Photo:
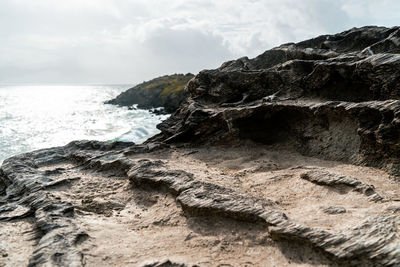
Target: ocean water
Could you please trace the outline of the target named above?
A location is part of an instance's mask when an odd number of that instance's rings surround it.
[[[124,107],[103,104],[104,101],[111,99],[123,91],[131,87],[133,85],[96,85],[86,86],[70,85],[66,86],[56,85],[0,85],[0,163],[10,156],[42,148],[64,145],[73,140],[80,140],[85,139],[106,141],[119,140],[140,143],[159,132],[156,128],[157,124],[166,119],[167,115],[156,115],[144,110],[130,110]]]

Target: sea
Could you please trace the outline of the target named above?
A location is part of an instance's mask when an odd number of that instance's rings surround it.
[[[33,85],[9,84],[0,86],[0,165],[7,157],[30,151],[50,147],[65,145],[74,140],[126,141],[141,143],[159,132],[155,126],[169,115],[156,115],[146,110],[104,104],[105,101],[113,98],[134,85]]]

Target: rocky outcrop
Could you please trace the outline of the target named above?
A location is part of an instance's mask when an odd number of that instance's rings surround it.
[[[122,106],[128,106],[137,105],[138,108],[149,109],[162,107],[166,113],[173,113],[180,105],[184,101],[188,95],[184,88],[186,84],[194,75],[190,73],[184,74],[165,75],[137,85],[120,94],[114,99],[107,101],[106,104],[112,104]]]
[[[400,80],[399,28],[363,27],[332,35],[322,36],[295,44],[286,44],[268,51],[253,59],[243,58],[225,63],[219,69],[202,71],[186,85],[189,97],[171,117],[158,126],[162,133],[141,144],[115,142],[75,141],[66,146],[35,151],[5,160],[0,170],[0,222],[8,229],[19,227],[31,228],[35,242],[22,241],[17,248],[9,246],[13,237],[5,234],[0,249],[11,264],[16,263],[15,251],[30,251],[31,255],[26,260],[29,265],[90,266],[132,265],[137,266],[285,266],[289,265],[322,266],[400,266],[399,146]],[[20,233],[20,240],[29,240]]]
[[[286,44],[268,51],[253,59],[243,58],[223,64],[219,69],[202,71],[186,86],[191,96],[174,116],[157,126],[164,133],[153,140],[188,141],[202,143],[225,143],[232,141],[247,139],[266,144],[287,143],[295,147],[304,154],[392,169],[395,173],[399,171],[399,118],[400,80],[399,27],[389,28],[365,27],[350,30],[339,34],[323,36],[295,44]]]

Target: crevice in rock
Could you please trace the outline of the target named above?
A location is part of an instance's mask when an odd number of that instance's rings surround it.
[[[238,129],[240,138],[250,140],[267,145],[280,144],[292,147],[306,155],[315,156],[323,158],[348,162],[354,162],[357,157],[360,138],[357,133],[358,124],[355,120],[338,115],[321,113],[316,115],[314,110],[305,108],[288,106],[284,107],[269,106],[259,108],[251,115],[233,122],[234,127]]]

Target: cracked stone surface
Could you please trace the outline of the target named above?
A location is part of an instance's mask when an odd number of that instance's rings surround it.
[[[177,266],[212,266],[216,264],[247,265],[261,266],[272,262],[278,265],[302,264],[306,266],[363,265],[396,265],[399,259],[398,232],[400,213],[393,207],[398,203],[396,198],[400,192],[396,182],[377,169],[306,157],[295,151],[279,151],[274,147],[254,144],[235,148],[225,146],[209,148],[201,147],[193,148],[158,145],[141,145],[92,142],[72,142],[69,146],[37,151],[12,158],[4,162],[2,169],[3,180],[11,180],[17,167],[21,173],[8,188],[9,204],[1,209],[2,225],[25,220],[34,221],[37,244],[29,243],[32,251],[29,261],[30,266],[47,264],[61,265],[90,266],[157,264],[170,261]],[[372,202],[369,197],[355,190],[341,190],[333,183],[322,186],[304,179],[303,175],[323,167],[329,173],[341,173],[342,177],[357,177],[357,184],[367,184],[383,195],[382,201]],[[346,212],[326,212],[326,205],[342,207]],[[27,157],[31,159],[29,166],[20,165]],[[258,168],[260,162],[268,164],[270,168]],[[54,181],[70,181],[59,183],[53,185]]]

